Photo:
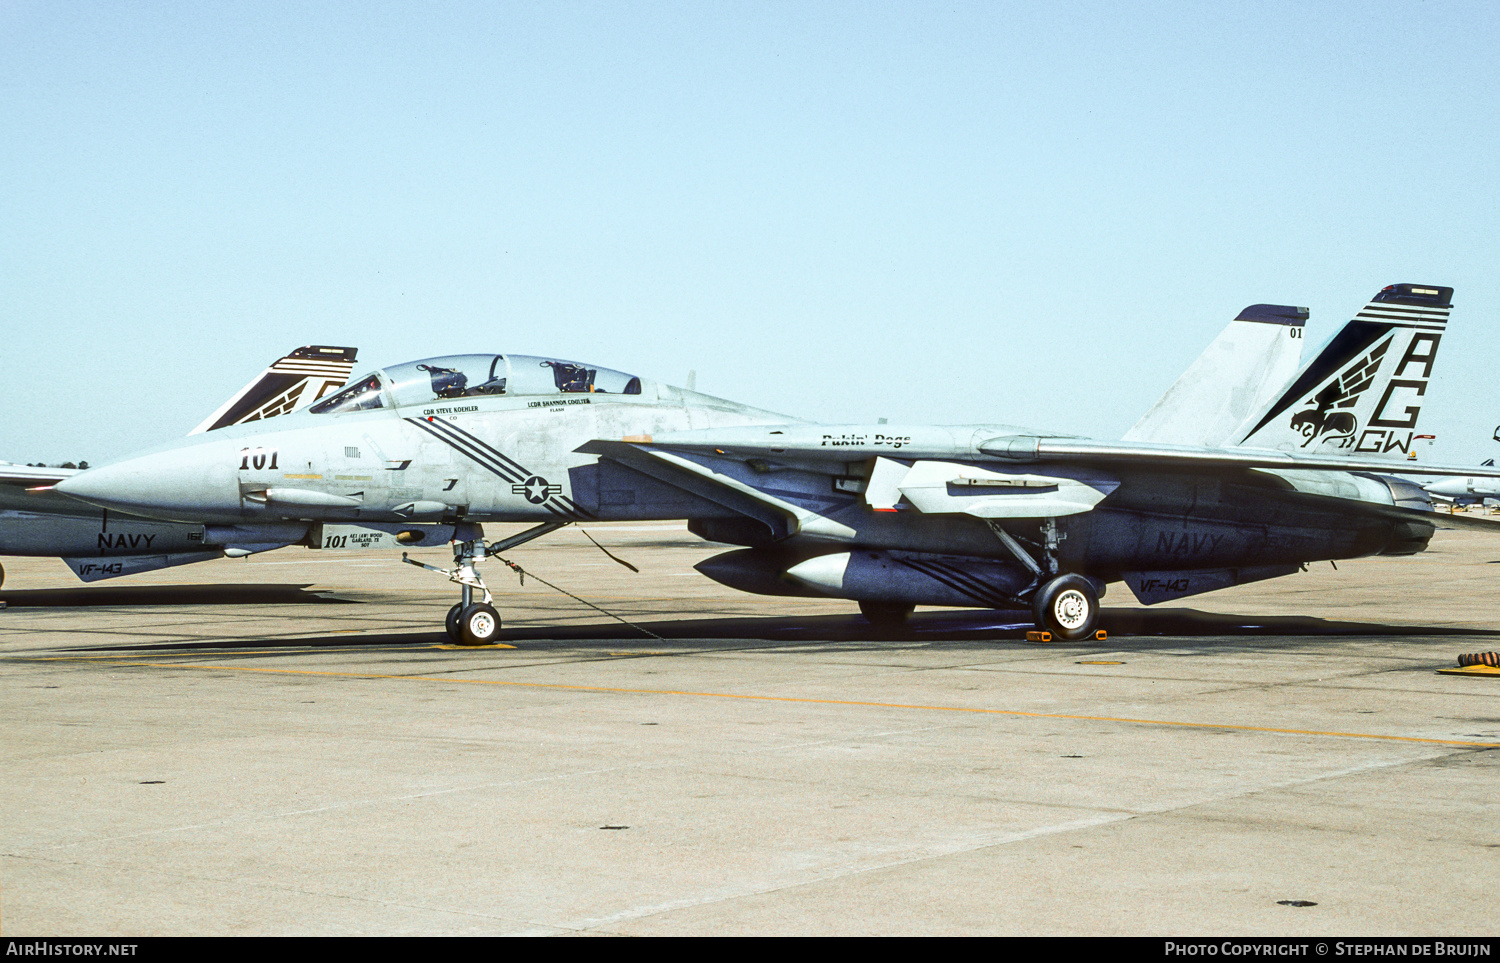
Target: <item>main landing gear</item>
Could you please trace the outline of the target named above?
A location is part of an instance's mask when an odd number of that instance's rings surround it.
[[[454,569],[448,570],[420,562],[403,553],[402,560],[409,564],[440,573],[460,585],[461,599],[448,612],[445,621],[446,632],[457,644],[478,646],[494,644],[502,627],[501,617],[493,605],[493,597],[478,572],[477,565],[480,561],[568,525],[571,521],[554,521],[542,524],[496,543],[486,544],[481,526],[471,523],[462,523],[456,527],[454,535]],[[482,595],[482,601],[475,601],[476,588]]]
[[[994,520],[989,521],[991,530],[1013,556],[1033,573],[1031,602],[1037,628],[1063,641],[1076,641],[1094,636],[1100,612],[1099,601],[1103,584],[1081,575],[1060,573],[1057,558],[1057,550],[1061,539],[1054,519],[1045,519],[1041,525],[1042,557],[1040,562]],[[1027,595],[1024,591],[1018,594],[1024,600]]]
[[[1076,641],[1093,636],[1100,612],[1099,595],[1091,580],[1082,576],[1069,574],[1054,578],[1040,586],[1033,597],[1032,607],[1037,627],[1064,641]]]

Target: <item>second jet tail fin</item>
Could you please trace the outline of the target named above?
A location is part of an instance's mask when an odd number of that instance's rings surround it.
[[[1237,446],[1311,453],[1406,460],[1414,457],[1412,444],[1426,389],[1451,308],[1452,288],[1428,285],[1396,284],[1381,290],[1307,365],[1285,391],[1235,433]]]
[[[313,402],[345,384],[351,374],[358,348],[314,345],[299,348],[276,361],[189,433],[194,434],[288,413]]]
[[[1303,327],[1308,316],[1308,308],[1257,303],[1242,310],[1158,401],[1124,436],[1124,440],[1216,448],[1233,442],[1235,429],[1264,409],[1295,374],[1301,361]]]

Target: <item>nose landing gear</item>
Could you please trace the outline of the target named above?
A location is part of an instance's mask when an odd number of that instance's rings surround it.
[[[502,619],[493,605],[493,598],[478,571],[477,564],[486,558],[566,526],[570,521],[547,522],[496,543],[486,545],[481,526],[471,523],[462,523],[456,527],[454,535],[454,569],[443,569],[418,561],[403,552],[402,561],[443,575],[461,586],[461,599],[447,613],[445,627],[450,638],[462,645],[480,646],[494,644],[502,628]],[[475,601],[475,589],[482,594],[482,601]]]

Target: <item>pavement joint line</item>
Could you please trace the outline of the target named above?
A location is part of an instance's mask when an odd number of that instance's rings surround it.
[[[575,685],[433,676],[284,669],[259,667],[145,662],[104,662],[93,657],[13,659],[12,661],[100,663],[114,666],[204,670],[374,680],[409,681],[623,694],[680,696],[751,701],[950,712],[1043,719],[1118,723],[1177,728],[1204,729],[1396,742],[1490,749],[1500,749],[1500,742],[1479,741],[1215,723],[1056,713],[1046,713],[976,707],[931,705],[714,692]]]
[[[806,878],[797,878],[735,890],[713,892],[697,897],[687,897],[624,909],[608,916],[559,924],[583,930],[603,928],[612,924],[666,914],[674,911],[788,890],[816,886],[850,877],[879,872],[894,868],[1044,837],[1097,828],[1137,819],[1158,817],[1204,806],[1394,766],[1410,765],[1411,760],[1370,762],[1330,772],[1313,774],[1246,790],[1145,810],[1098,810],[1091,816],[1020,831],[990,831],[977,840],[951,841],[946,845],[929,845],[925,851],[908,852],[886,851],[884,860],[844,867],[828,867],[808,873]]]

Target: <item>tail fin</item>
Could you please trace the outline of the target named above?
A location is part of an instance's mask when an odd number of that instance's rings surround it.
[[[299,348],[276,361],[188,434],[193,434],[288,413],[319,399],[343,385],[351,375],[358,348],[314,345]]]
[[[1409,459],[1422,402],[1451,308],[1452,288],[1398,283],[1382,290],[1332,340],[1275,401],[1236,432],[1235,444],[1246,447],[1294,451]]]
[[[1243,309],[1154,405],[1125,435],[1123,440],[1212,447],[1233,443],[1235,430],[1266,407],[1297,371],[1301,359],[1303,327],[1308,317],[1308,308],[1258,304]]]

